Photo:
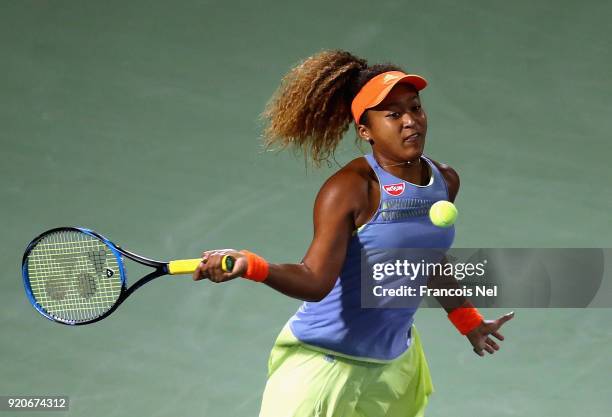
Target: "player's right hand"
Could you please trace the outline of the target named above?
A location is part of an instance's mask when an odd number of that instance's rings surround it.
[[[198,281],[204,279],[208,279],[213,282],[218,283],[228,281],[246,274],[248,265],[246,256],[234,249],[220,249],[216,250],[206,251],[202,253],[202,261],[197,269],[193,272],[193,280]],[[235,260],[235,264],[233,270],[229,272],[223,271],[221,263],[222,259],[225,255],[232,256]]]

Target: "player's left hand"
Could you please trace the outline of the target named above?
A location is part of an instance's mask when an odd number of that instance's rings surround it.
[[[514,317],[514,312],[511,312],[502,316],[496,320],[483,320],[480,326],[479,326],[466,335],[473,347],[474,352],[480,356],[485,356],[484,350],[490,354],[493,354],[501,348],[490,336],[491,335],[501,341],[504,341],[504,336],[498,331],[501,327],[501,326]]]

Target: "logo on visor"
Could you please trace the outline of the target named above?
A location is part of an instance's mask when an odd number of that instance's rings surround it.
[[[388,84],[393,81],[401,77],[395,74],[386,74],[383,79],[384,84]]]
[[[405,183],[401,182],[403,183],[399,183],[384,185],[383,187],[386,193],[392,196],[398,196],[402,194],[404,192],[405,188]]]

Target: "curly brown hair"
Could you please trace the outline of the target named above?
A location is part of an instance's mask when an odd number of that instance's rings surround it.
[[[268,103],[262,115],[267,122],[264,132],[264,143],[267,148],[277,145],[282,149],[292,145],[296,150],[302,150],[306,159],[310,157],[316,166],[332,157],[338,144],[349,127],[352,118],[351,109],[352,100],[367,81],[381,73],[389,71],[402,71],[401,67],[391,64],[380,64],[369,66],[366,60],[355,56],[346,51],[338,50],[320,52],[302,61],[288,72],[283,78],[280,85]],[[358,122],[367,124],[367,111]]]

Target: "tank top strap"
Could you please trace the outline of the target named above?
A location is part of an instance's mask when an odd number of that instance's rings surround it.
[[[448,198],[448,188],[446,180],[441,172],[431,159],[424,155],[421,157],[428,163],[432,173],[432,177],[430,182],[437,184],[441,189],[442,187],[445,191]]]

